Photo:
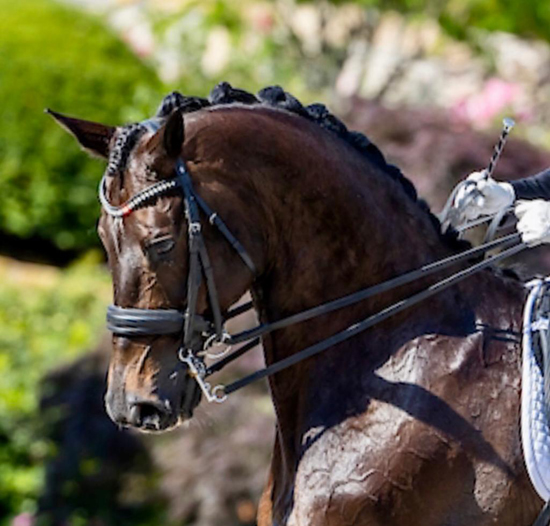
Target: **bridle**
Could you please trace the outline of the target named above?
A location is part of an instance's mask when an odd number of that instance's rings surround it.
[[[102,178],[99,189],[99,197],[103,208],[110,216],[120,219],[128,216],[136,210],[150,204],[157,198],[178,190],[183,193],[184,211],[188,227],[189,266],[187,296],[187,306],[184,312],[174,309],[149,309],[127,308],[111,305],[107,308],[107,328],[115,334],[126,337],[177,334],[182,334],[182,344],[178,353],[180,360],[188,365],[190,374],[196,377],[201,388],[209,401],[220,401],[223,397],[218,394],[221,389],[215,388],[211,393],[208,385],[200,382],[206,372],[204,362],[201,355],[214,344],[226,342],[229,335],[224,332],[224,325],[212,268],[204,240],[200,216],[200,209],[206,214],[210,223],[215,226],[231,245],[255,277],[257,268],[244,248],[222,221],[194,191],[191,178],[182,159],[178,158],[176,162],[174,179],[160,181],[142,190],[121,205],[115,206],[108,201],[106,190],[106,174]],[[213,317],[212,323],[197,313],[198,295],[203,275],[205,279],[209,303]],[[140,124],[154,133],[160,128],[160,122],[156,119],[150,119]],[[229,312],[224,321],[244,311],[239,310],[237,314]]]
[[[126,308],[110,304],[107,310],[107,328],[115,334],[128,337],[181,334],[181,344],[178,354],[180,360],[187,365],[189,375],[194,378],[208,402],[223,402],[229,394],[257,380],[272,375],[344,341],[495,263],[511,256],[526,248],[518,233],[508,235],[424,266],[386,281],[271,323],[264,323],[236,334],[228,334],[224,329],[225,322],[253,308],[252,302],[230,309],[223,318],[211,265],[203,236],[200,213],[202,211],[234,249],[255,278],[257,274],[253,260],[221,219],[194,190],[191,178],[183,160],[179,158],[176,163],[174,178],[156,183],[137,193],[119,207],[110,204],[106,195],[106,175],[101,181],[99,191],[100,200],[106,213],[115,218],[123,219],[139,208],[152,205],[156,198],[178,192],[182,193],[188,229],[189,261],[187,303],[186,310]],[[256,346],[260,341],[260,337],[273,331],[323,315],[359,302],[481,256],[494,248],[502,248],[502,252],[473,264],[382,310],[330,337],[228,385],[211,386],[205,379]],[[204,277],[213,320],[208,320],[197,312],[198,292]],[[207,367],[205,357],[212,356],[209,350],[220,344],[231,345],[245,343],[238,349],[229,354],[230,346],[224,353],[212,354],[220,360]],[[154,132],[161,126],[157,118],[140,123]]]

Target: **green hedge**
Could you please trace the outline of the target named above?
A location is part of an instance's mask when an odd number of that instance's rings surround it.
[[[153,70],[141,62],[98,20],[83,13],[47,0],[0,0],[0,232],[26,237],[37,236],[50,240],[61,249],[81,249],[97,243],[94,227],[99,210],[95,191],[103,168],[97,160],[88,159],[80,152],[76,143],[42,111],[46,107],[91,120],[114,124],[141,119],[153,111],[164,91]]]
[[[52,453],[50,444],[42,436],[43,417],[38,413],[39,383],[45,374],[54,367],[91,348],[96,342],[104,324],[104,310],[111,293],[110,280],[105,270],[95,265],[81,263],[63,271],[52,268],[48,270],[32,265],[15,267],[0,259],[0,280],[3,284],[0,290],[0,408],[0,524],[5,524],[2,519],[25,511],[33,512],[43,483],[44,460]]]

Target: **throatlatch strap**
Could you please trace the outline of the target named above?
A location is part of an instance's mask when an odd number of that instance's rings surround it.
[[[198,204],[209,218],[209,222],[217,227],[218,229],[238,254],[254,276],[257,274],[257,270],[251,258],[242,245],[229,230],[225,224],[219,217],[207,204],[199,195],[195,195]]]

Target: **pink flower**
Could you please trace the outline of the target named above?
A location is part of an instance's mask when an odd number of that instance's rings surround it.
[[[253,6],[249,11],[248,16],[253,29],[258,32],[265,35],[269,35],[272,31],[275,25],[275,17],[272,8],[266,4],[259,4]]]
[[[34,520],[33,516],[29,513],[23,513],[13,518],[11,525],[12,526],[33,526],[34,522]]]
[[[520,102],[522,94],[522,88],[517,84],[507,82],[497,78],[492,78],[487,81],[483,87],[482,91],[470,97],[462,99],[451,108],[451,112],[455,117],[472,122],[472,123],[482,127],[488,126],[492,121],[508,107]]]

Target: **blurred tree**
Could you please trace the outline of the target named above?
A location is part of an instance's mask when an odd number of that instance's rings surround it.
[[[280,2],[259,2],[255,0],[243,0],[237,4],[226,0],[213,0],[181,2],[181,8],[175,12],[155,12],[150,15],[153,20],[153,29],[162,50],[156,54],[162,76],[168,84],[176,81],[176,90],[184,86],[186,93],[205,95],[217,82],[226,81],[251,91],[257,91],[270,84],[279,84],[297,96],[311,95],[316,88],[325,89],[330,83],[311,85],[309,71],[322,69],[319,55],[313,60],[304,54],[301,44],[292,31],[284,15],[291,17],[293,10],[292,4],[284,5]],[[334,70],[333,57],[327,57],[326,63]]]
[[[445,3],[446,7],[440,11],[440,22],[452,35],[462,38],[466,38],[471,28],[485,29],[491,31],[504,31],[517,34],[527,38],[539,38],[550,42],[550,3],[537,0],[507,0],[503,2],[495,2],[491,0],[468,0],[463,2],[454,1]]]
[[[98,212],[96,191],[102,168],[98,161],[86,160],[74,142],[42,112],[48,107],[84,118],[114,124],[140,119],[153,111],[163,89],[154,72],[140,61],[95,18],[50,1],[42,0],[24,0],[17,2],[0,0],[0,123],[0,232],[26,237],[36,236],[50,240],[58,247],[64,249],[82,248],[97,243],[94,227]]]

